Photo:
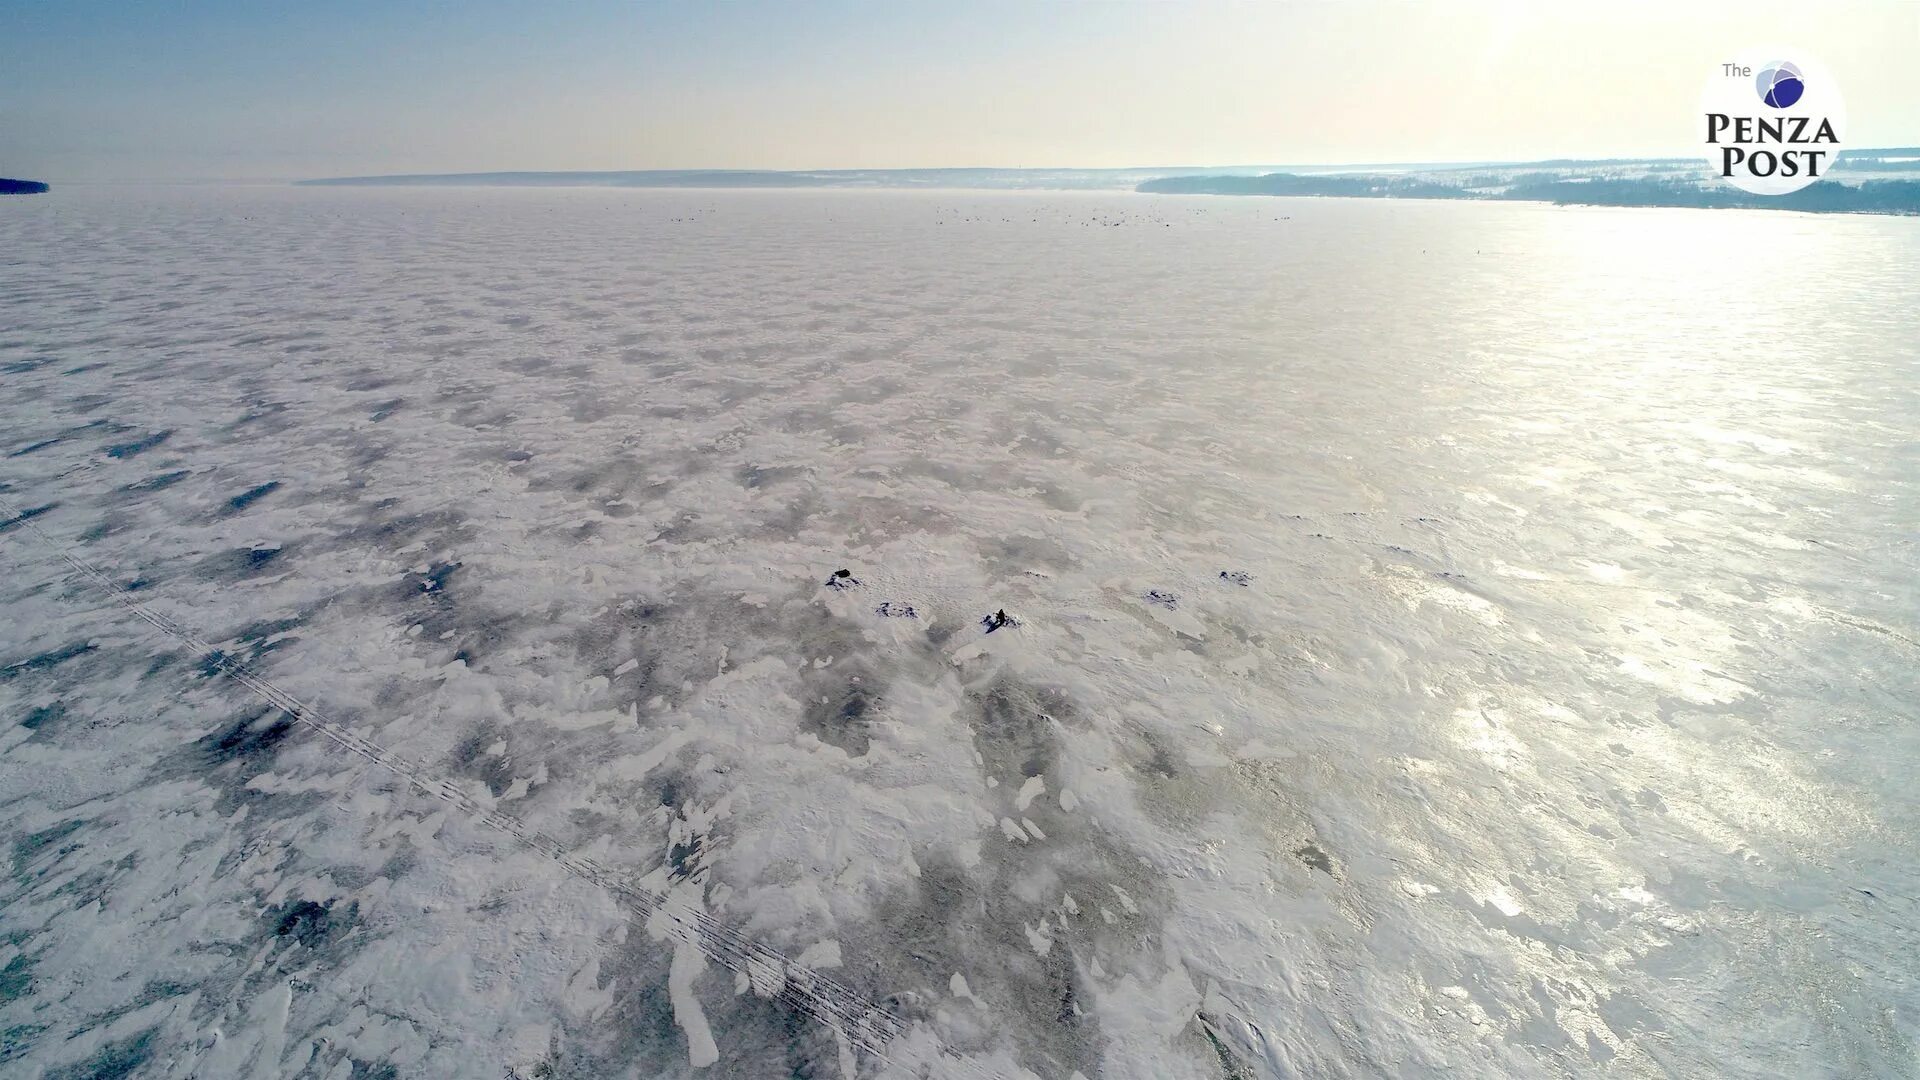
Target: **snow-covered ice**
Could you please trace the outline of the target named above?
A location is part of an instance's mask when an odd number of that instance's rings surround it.
[[[25,1076],[969,1076],[1908,1075],[1920,1069],[1920,815],[1910,778],[1920,746],[1919,476],[1920,221],[1780,214],[1055,194],[76,187],[0,210],[0,496],[32,516],[0,523],[0,825],[12,847],[0,904],[0,1071]],[[76,572],[63,551],[328,718],[339,740],[289,718]]]

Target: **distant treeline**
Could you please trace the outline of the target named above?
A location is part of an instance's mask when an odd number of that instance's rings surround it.
[[[0,194],[30,194],[45,193],[50,190],[49,185],[43,182],[14,179],[0,178]]]
[[[1516,185],[1499,197],[1574,205],[1781,209],[1808,212],[1838,212],[1892,214],[1920,214],[1920,181],[1906,180],[1866,181],[1856,185],[1821,180],[1790,194],[1770,196],[1757,195],[1726,186],[1704,186],[1694,183],[1671,181],[1594,179],[1582,182],[1552,181]]]
[[[1573,179],[1535,173],[1513,178],[1500,184],[1491,176],[1473,176],[1474,187],[1394,175],[1305,175],[1278,173],[1261,176],[1185,176],[1148,180],[1136,189],[1148,193],[1536,201],[1567,205],[1780,209],[1816,212],[1920,214],[1920,181],[1900,180],[1868,181],[1854,185],[1821,180],[1789,195],[1759,196],[1725,186],[1705,186],[1691,180],[1652,177]]]

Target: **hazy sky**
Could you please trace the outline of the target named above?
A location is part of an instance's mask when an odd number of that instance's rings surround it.
[[[1101,166],[1424,161],[1693,153],[1698,96],[1711,65],[1749,45],[1782,44],[1810,50],[1835,71],[1848,101],[1851,146],[1920,144],[1920,0],[1868,4],[1516,3],[647,4],[643,3],[371,2],[0,0],[0,174],[49,179],[273,177],[521,169]]]

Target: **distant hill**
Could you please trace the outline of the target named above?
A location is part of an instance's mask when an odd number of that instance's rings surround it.
[[[45,193],[50,190],[49,185],[43,182],[16,179],[0,178],[0,194],[32,194]]]

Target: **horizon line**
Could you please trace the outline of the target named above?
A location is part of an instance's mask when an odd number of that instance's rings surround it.
[[[697,174],[786,176],[930,173],[1086,173],[1201,172],[1209,170],[1284,170],[1289,169],[1352,170],[1386,168],[1447,170],[1481,167],[1516,167],[1532,165],[1678,163],[1705,159],[1694,153],[1569,156],[1535,158],[1437,159],[1139,165],[1115,166],[1047,165],[842,166],[787,168],[749,166],[600,168],[587,169],[545,168],[494,168],[412,172],[258,176],[194,176],[48,177],[63,184],[317,184],[359,181],[414,180],[500,176],[567,176],[678,175]],[[1895,154],[1920,156],[1920,141],[1910,144],[1842,149],[1835,160]],[[40,179],[22,174],[17,179]]]

